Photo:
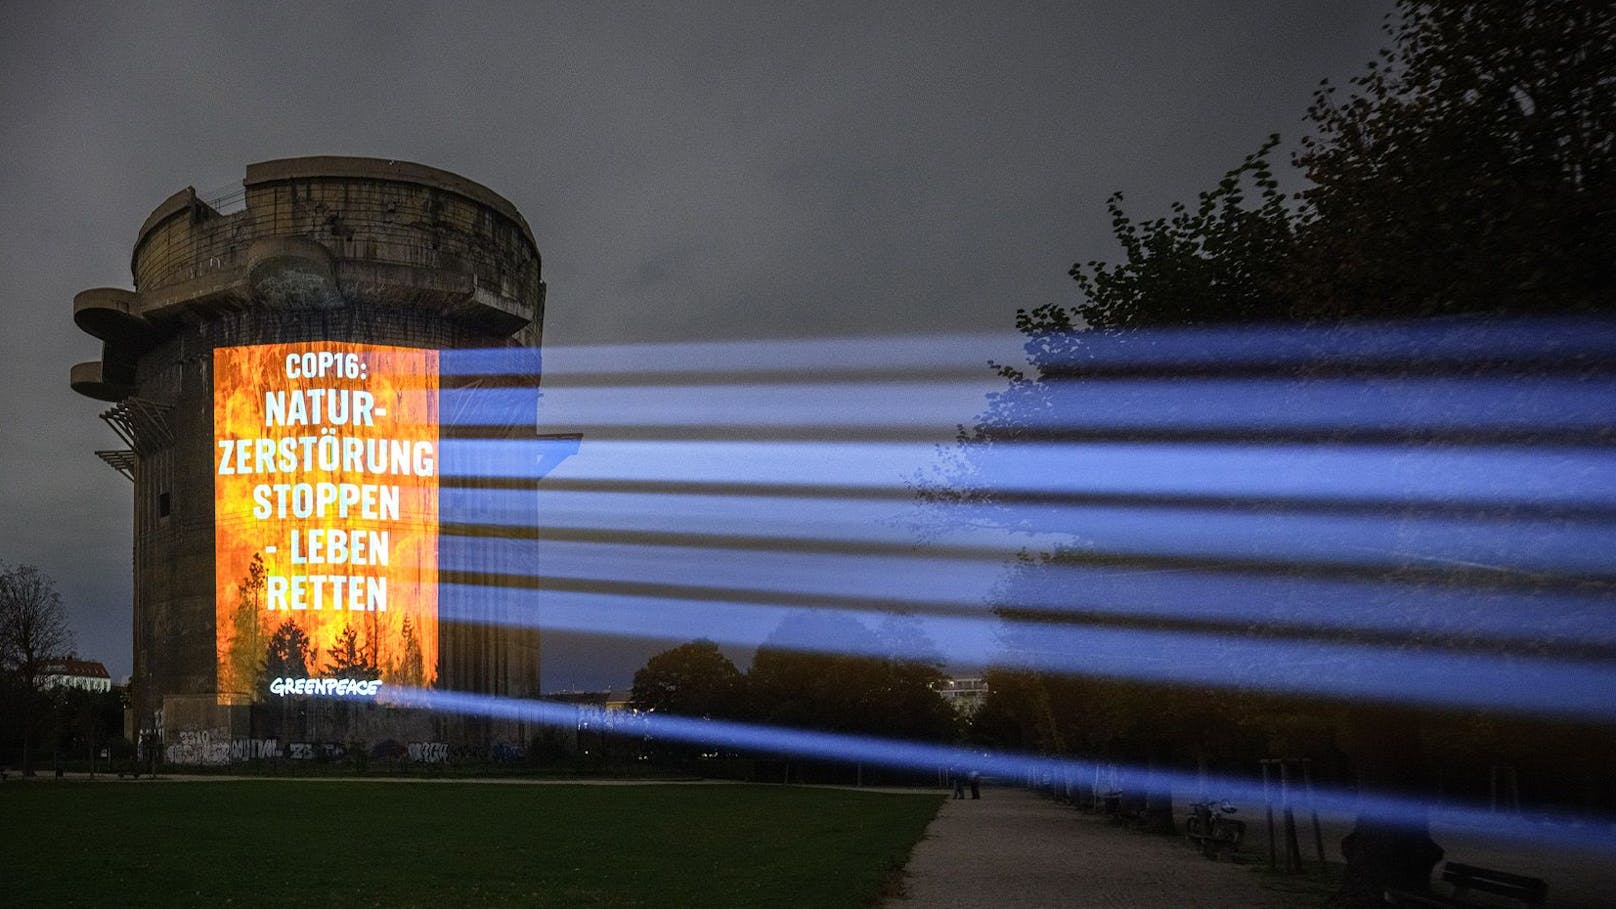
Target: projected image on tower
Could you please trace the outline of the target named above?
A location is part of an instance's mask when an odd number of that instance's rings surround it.
[[[220,703],[245,703],[301,693],[372,698],[383,685],[431,686],[438,671],[438,355],[436,351],[334,342],[225,347],[214,351],[217,687]]]

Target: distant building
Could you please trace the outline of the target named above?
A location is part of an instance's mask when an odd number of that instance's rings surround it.
[[[546,693],[541,695],[541,699],[554,702],[577,705],[581,708],[592,708],[598,711],[603,710],[621,711],[629,709],[629,703],[632,697],[632,690],[625,688],[614,688],[598,690],[569,690]]]
[[[966,718],[972,717],[981,707],[989,691],[989,687],[984,679],[978,678],[948,678],[932,685],[933,689],[958,712]]]
[[[643,736],[642,717],[629,707],[632,689],[614,688],[613,689],[552,691],[541,695],[542,700],[553,703],[572,705],[577,712],[571,730],[558,723],[554,728],[562,737],[568,749],[586,756],[596,753],[603,753],[607,735]]]
[[[605,709],[610,694],[610,690],[565,690],[545,693],[540,696],[542,700],[552,702],[576,705],[582,707],[593,707],[599,709]]]
[[[44,666],[42,687],[49,689],[63,687],[78,688],[94,692],[106,692],[111,690],[112,684],[107,668],[101,662],[66,658],[47,662]]]

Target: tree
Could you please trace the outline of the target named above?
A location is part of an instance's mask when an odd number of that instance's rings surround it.
[[[958,733],[957,715],[933,686],[943,677],[936,663],[913,658],[915,647],[906,637],[902,623],[888,623],[879,635],[857,621],[829,610],[799,612],[787,618],[757,651],[747,675],[754,719],[767,724],[838,732],[865,733],[918,740],[949,741]]]
[[[307,678],[311,667],[316,664],[317,658],[307,634],[292,619],[287,619],[271,634],[266,650],[264,660],[264,674],[266,679],[283,678]]]
[[[7,684],[8,698],[16,704],[23,745],[21,768],[25,776],[33,775],[32,758],[39,723],[44,718],[45,684],[50,662],[70,656],[73,640],[59,596],[51,579],[36,567],[27,565],[12,567],[0,565],[0,670]]]
[[[634,710],[701,719],[738,718],[744,712],[746,700],[746,679],[713,641],[698,639],[656,654],[634,675],[629,706]],[[704,743],[686,742],[681,744],[659,743],[656,749],[665,757],[683,761],[709,749]]]
[[[1290,205],[1279,191],[1267,158],[1280,140],[1274,135],[1190,209],[1175,204],[1169,217],[1135,223],[1123,212],[1121,193],[1107,201],[1113,228],[1125,255],[1122,263],[1080,262],[1069,271],[1086,300],[1069,312],[1053,304],[1023,314],[1019,325],[1045,361],[1070,362],[1069,333],[1080,325],[1108,332],[1145,327],[1267,321],[1318,322],[1463,314],[1508,314],[1609,310],[1608,290],[1616,276],[1609,250],[1616,247],[1616,79],[1616,4],[1606,0],[1471,0],[1457,3],[1399,0],[1400,15],[1386,28],[1393,45],[1355,79],[1345,100],[1328,81],[1316,92],[1306,120],[1313,127],[1291,159],[1308,181]]]
[[[411,617],[406,615],[401,625],[402,655],[388,674],[390,683],[410,687],[420,687],[425,680],[424,657],[419,637]]]
[[[331,677],[367,680],[380,678],[380,670],[375,664],[371,649],[361,642],[358,631],[346,623],[328,652],[327,671]]]
[[[1356,79],[1344,101],[1327,82],[1317,92],[1307,117],[1314,128],[1294,159],[1311,184],[1303,191],[1288,284],[1300,315],[1323,320],[1449,315],[1611,311],[1612,248],[1616,248],[1616,55],[1616,6],[1606,0],[1475,0],[1465,3],[1400,0],[1400,18],[1386,28],[1393,44]],[[1360,905],[1375,904],[1386,887],[1422,887],[1440,853],[1423,829],[1399,827],[1361,817],[1347,844],[1346,896]],[[1405,711],[1349,710],[1344,734],[1355,744],[1361,777],[1369,784],[1420,791],[1427,786],[1416,760],[1421,722]]]
[[[1387,28],[1393,44],[1356,79],[1344,100],[1327,81],[1320,88],[1307,115],[1315,134],[1303,138],[1295,162],[1307,176],[1289,286],[1314,317],[1351,319],[1463,313],[1506,313],[1608,310],[1616,235],[1616,35],[1616,5],[1608,0],[1474,0],[1458,3],[1400,0],[1401,18]]]
[[[960,714],[939,692],[946,679],[942,669],[943,664],[934,644],[914,620],[901,612],[887,615],[875,632],[883,647],[876,677],[878,685],[872,692],[871,707],[885,722],[885,734],[907,739],[941,741],[956,740],[964,730]]]
[[[1136,223],[1123,211],[1121,192],[1106,201],[1114,233],[1126,256],[1117,266],[1095,260],[1073,265],[1069,272],[1085,298],[1074,313],[1087,328],[1111,332],[1158,326],[1183,326],[1276,320],[1290,317],[1294,300],[1287,294],[1287,255],[1294,241],[1294,216],[1279,189],[1269,157],[1280,138],[1274,135],[1221,180],[1215,189],[1202,193],[1194,210],[1175,202],[1170,216]],[[1018,326],[1038,350],[1033,362],[1046,368],[1069,362],[1076,321],[1053,303],[1021,315]],[[1248,195],[1254,191],[1259,204],[1248,208]]]
[[[1082,534],[1083,527],[1059,524],[1056,511],[1018,502],[1011,508],[996,495],[1004,446],[1036,439],[1074,412],[1072,392],[1090,371],[1098,336],[1114,351],[1153,343],[1143,328],[1271,322],[1334,325],[1354,320],[1611,311],[1616,212],[1616,9],[1609,0],[1475,0],[1453,3],[1399,0],[1399,16],[1387,25],[1392,44],[1341,99],[1326,82],[1307,113],[1311,131],[1292,158],[1309,183],[1290,200],[1280,195],[1268,159],[1277,142],[1272,138],[1190,208],[1176,204],[1168,217],[1134,222],[1114,195],[1107,204],[1124,258],[1116,266],[1092,260],[1071,267],[1083,300],[1017,312],[1031,368],[996,367],[1007,383],[922,493],[1009,528]],[[1386,886],[1422,888],[1439,852],[1419,824],[1386,825],[1362,817],[1349,844],[1345,897],[1354,904],[1376,905]],[[1430,718],[1404,710],[1341,705],[1340,737],[1355,753],[1362,785],[1422,792],[1420,730]],[[996,696],[984,710],[984,727],[1056,750],[1068,746],[1073,731],[1044,719],[1053,704],[1079,700],[1077,689],[1043,673],[1005,678],[1020,704]],[[1066,551],[1027,560],[1033,571],[1089,558],[1079,542]],[[1269,724],[1274,735],[1303,731],[1295,723]],[[1113,723],[1131,739],[1150,734]],[[1005,618],[1026,617],[1012,601]]]
[[[1124,764],[1146,772],[1125,774],[1121,784],[1129,803],[1140,807],[1142,827],[1165,834],[1174,830],[1169,792],[1154,784],[1160,769],[1200,757],[1223,706],[1221,693],[1205,688],[1185,688],[1132,679],[1035,668],[992,668],[986,673],[990,692],[969,731],[972,739],[986,745]],[[1030,666],[1083,666],[1094,661],[1093,646],[1083,634],[1058,634],[1051,631],[1091,627],[1160,627],[1146,616],[1133,621],[1105,612],[1110,594],[1138,581],[1134,573],[1123,569],[1094,573],[1091,557],[1104,557],[1076,543],[1036,557],[1024,555],[998,588],[993,611],[1001,620],[997,635],[1008,653],[1029,657]],[[1056,508],[1039,509],[1017,502],[1013,528],[1081,534],[1085,527]],[[997,446],[999,425],[978,427],[977,433]],[[1028,384],[1046,387],[1080,379],[1042,378]],[[975,455],[989,468],[994,458],[991,450]],[[1000,410],[996,416],[1006,420],[1014,411]],[[1079,597],[1087,609],[1074,608]],[[991,484],[981,494],[993,496]]]
[[[122,743],[123,702],[121,689],[94,691],[74,686],[64,686],[52,691],[55,749],[60,754],[85,759],[93,772],[97,764],[97,753],[103,748],[113,751]]]
[[[1051,428],[1084,416],[1080,396],[1093,352],[1092,338],[1102,336],[1111,351],[1152,343],[1148,335],[1135,335],[1138,329],[1275,321],[1295,317],[1294,299],[1287,295],[1289,256],[1295,242],[1295,215],[1286,204],[1268,159],[1279,140],[1274,136],[1199,198],[1193,210],[1175,202],[1171,216],[1137,222],[1122,210],[1120,192],[1107,200],[1113,231],[1124,253],[1123,262],[1113,265],[1098,261],[1074,264],[1069,271],[1083,298],[1073,307],[1050,304],[1016,311],[1015,326],[1022,336],[1030,370],[993,363],[1006,388],[988,395],[988,405],[973,427],[961,429],[958,446],[946,455],[941,467],[918,479],[921,499],[950,506],[968,506],[975,520],[1014,530],[1037,533],[1081,528],[1055,526],[1071,512],[1021,500],[1008,508],[994,491],[1007,483],[1003,446],[1048,439]],[[1136,402],[1118,400],[1110,406],[1123,411]]]
[[[635,710],[652,711],[682,716],[708,718],[737,716],[742,703],[744,677],[713,641],[701,639],[656,654],[634,675],[630,704]]]
[[[262,625],[267,573],[261,554],[254,553],[245,574],[237,584],[237,603],[231,617],[232,638],[229,652],[230,686],[233,692],[251,697],[264,687],[265,671],[264,659],[266,643]]]

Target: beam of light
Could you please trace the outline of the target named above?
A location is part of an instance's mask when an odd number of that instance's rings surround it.
[[[577,705],[458,692],[390,687],[380,698],[388,705],[576,730],[588,718],[601,719],[614,734],[845,763],[856,763],[929,773],[948,768],[972,769],[1002,780],[1038,782],[1048,780],[1087,782],[1108,768],[1079,758],[1043,756],[855,735],[651,713],[612,717],[606,712],[584,712]],[[1534,820],[1493,813],[1479,806],[1442,804],[1390,794],[1319,787],[1308,798],[1293,798],[1292,807],[1312,807],[1325,814],[1357,815],[1417,827],[1434,816],[1447,825],[1475,828],[1497,838],[1603,853],[1616,849],[1616,831],[1607,824],[1585,824],[1577,817],[1550,815]],[[1255,808],[1266,800],[1261,784],[1245,778],[1213,775],[1205,778],[1180,771],[1126,767],[1121,770],[1133,782],[1129,790],[1165,795],[1204,792]]]
[[[1345,502],[1384,505],[1388,511],[1438,502],[1482,508],[1539,507],[1616,509],[1616,453],[1608,448],[1555,446],[1472,448],[1258,444],[1156,444],[1119,441],[1077,444],[1034,443],[997,446],[979,488],[992,493],[1037,496],[1125,495],[1145,498],[1278,499],[1321,505]],[[684,441],[589,440],[584,456],[571,460],[562,480],[626,484],[746,484],[765,491],[771,487],[830,487],[850,493],[901,489],[919,465],[938,464],[937,443]],[[441,443],[447,474],[469,478],[525,478],[556,443],[540,440],[446,439]],[[449,470],[451,462],[466,466],[462,473]]]
[[[494,348],[444,348],[439,353],[439,375],[453,379],[489,376],[538,376],[542,371],[543,357],[539,348],[515,346]]]
[[[1519,519],[1478,521],[1440,517],[1243,513],[1220,510],[1166,507],[1079,506],[1056,508],[1010,506],[993,510],[965,505],[947,510],[948,525],[928,542],[940,552],[979,548],[989,560],[1012,556],[1026,543],[1001,530],[974,526],[996,517],[1001,521],[1036,523],[1046,532],[1068,534],[1084,551],[1126,558],[1174,556],[1187,559],[1387,569],[1423,565],[1465,566],[1499,572],[1556,573],[1616,579],[1610,552],[1616,549],[1616,516],[1606,521],[1529,520]],[[849,548],[877,545],[908,548],[915,544],[913,528],[890,524],[891,506],[884,503],[686,499],[676,511],[660,495],[546,494],[536,536],[564,536],[567,530],[615,531],[627,539],[665,533],[687,538],[706,536],[719,548],[742,527],[746,536],[798,542],[807,550],[829,541],[845,542]],[[473,496],[458,495],[445,505],[445,515],[471,513],[448,510]]]
[[[1103,619],[1159,619],[1321,631],[1373,631],[1404,636],[1449,637],[1557,646],[1616,648],[1616,605],[1609,596],[1575,589],[1480,589],[1418,584],[1165,569],[1133,569],[1047,563],[1008,581],[1001,562],[953,557],[947,554],[891,555],[755,549],[555,540],[517,541],[447,535],[440,540],[440,563],[446,571],[477,572],[491,562],[514,566],[529,577],[596,586],[686,588],[721,596],[760,598],[776,603],[985,614],[990,600],[1019,609]]]
[[[963,376],[980,375],[991,352],[1038,347],[1049,364],[1100,372],[1149,370],[1172,372],[1241,369],[1280,370],[1323,363],[1408,370],[1411,366],[1485,363],[1560,369],[1605,361],[1616,347],[1616,321],[1583,318],[1473,319],[1436,319],[1394,324],[1370,323],[1327,328],[1258,325],[1161,328],[1118,334],[1087,332],[1070,352],[1016,335],[980,334],[546,347],[541,355],[545,377],[563,381],[619,381],[625,376],[706,374],[723,376],[788,373],[825,375],[882,373],[895,375],[950,372]],[[535,372],[534,351],[505,349],[445,351],[440,365],[445,376],[472,376]]]
[[[703,636],[725,645],[753,647],[766,644],[787,649],[869,656],[933,659],[940,653],[952,662],[1188,685],[1320,696],[1343,700],[1484,710],[1610,723],[1616,720],[1616,663],[1515,654],[1503,659],[1490,653],[1275,638],[1233,634],[915,614],[900,617],[912,635],[898,642],[867,631],[894,617],[890,612],[851,609],[822,612],[845,620],[838,624],[790,621],[805,616],[802,607],[569,590],[551,582],[536,590],[449,582],[440,586],[440,617],[446,621],[643,637],[677,642]]]
[[[1479,437],[1500,433],[1531,434],[1593,433],[1616,422],[1616,403],[1607,384],[1576,377],[1510,377],[1345,378],[1298,380],[1293,378],[1089,379],[1044,383],[1017,414],[1023,432],[1096,434],[1130,432],[1289,434],[1417,433]],[[844,435],[914,429],[947,436],[959,423],[961,412],[982,397],[983,379],[951,383],[925,382],[834,383],[807,373],[793,384],[663,385],[545,389],[536,411],[545,422],[590,434],[621,427],[654,434],[743,429],[762,437],[779,428],[821,427]],[[531,388],[466,388],[441,391],[444,425],[501,425],[535,406]]]
[[[1616,545],[1616,322],[1580,320],[1471,323],[1456,321],[1324,330],[1268,327],[1146,332],[1027,342],[1051,381],[1007,384],[981,372],[982,337],[617,346],[547,350],[541,396],[530,355],[463,351],[445,359],[442,554],[447,619],[684,641],[699,635],[743,647],[782,640],[779,625],[801,608],[873,623],[898,610],[930,640],[926,651],[950,662],[1582,719],[1616,721],[1616,572],[1608,555]],[[536,413],[543,428],[581,432],[589,441],[543,483],[532,482],[569,442],[520,438],[509,428]],[[1008,430],[934,449],[983,408],[1009,418]],[[872,654],[869,642],[802,638],[783,647]],[[1055,559],[1004,569],[1021,550],[1053,552]],[[986,615],[987,602],[1020,610],[1013,622]]]

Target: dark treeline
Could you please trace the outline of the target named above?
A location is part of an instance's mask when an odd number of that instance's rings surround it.
[[[122,734],[123,692],[116,688],[102,693],[63,684],[74,657],[73,638],[61,599],[51,578],[35,566],[0,564],[0,768],[14,768],[28,776],[43,763],[53,768],[89,769],[105,750],[109,760],[124,760],[133,750]]]
[[[1144,770],[1151,767],[1254,780],[1260,776],[1260,761],[1271,758],[1310,759],[1318,784],[1350,788],[1359,782],[1353,755],[1359,748],[1346,719],[1359,705],[1233,689],[1212,689],[1006,670],[988,672],[989,693],[967,732],[971,744],[1009,751],[1066,756],[1129,768],[1132,785],[1144,785]],[[1404,754],[1437,801],[1487,805],[1496,795],[1501,810],[1538,811],[1601,814],[1616,813],[1616,783],[1608,771],[1616,760],[1616,744],[1606,727],[1532,717],[1408,708],[1384,714],[1413,735],[1413,748]]]
[[[934,687],[943,677],[938,662],[914,658],[905,641],[900,621],[874,632],[836,614],[803,614],[789,621],[777,638],[823,642],[825,650],[813,652],[789,649],[767,642],[758,648],[748,671],[743,673],[709,640],[692,641],[655,655],[635,674],[630,705],[635,711],[748,722],[786,728],[872,735],[904,740],[949,743],[959,741],[965,730],[962,718]],[[894,771],[819,761],[805,762],[782,754],[742,753],[696,742],[640,741],[638,755],[662,767],[791,782],[917,781],[935,778],[935,770]]]
[[[125,690],[116,686],[105,692],[66,686],[31,690],[21,686],[13,673],[0,680],[0,768],[52,773],[57,766],[69,772],[107,772],[132,763],[136,746],[124,737]],[[32,701],[32,708],[25,708],[23,701]]]

